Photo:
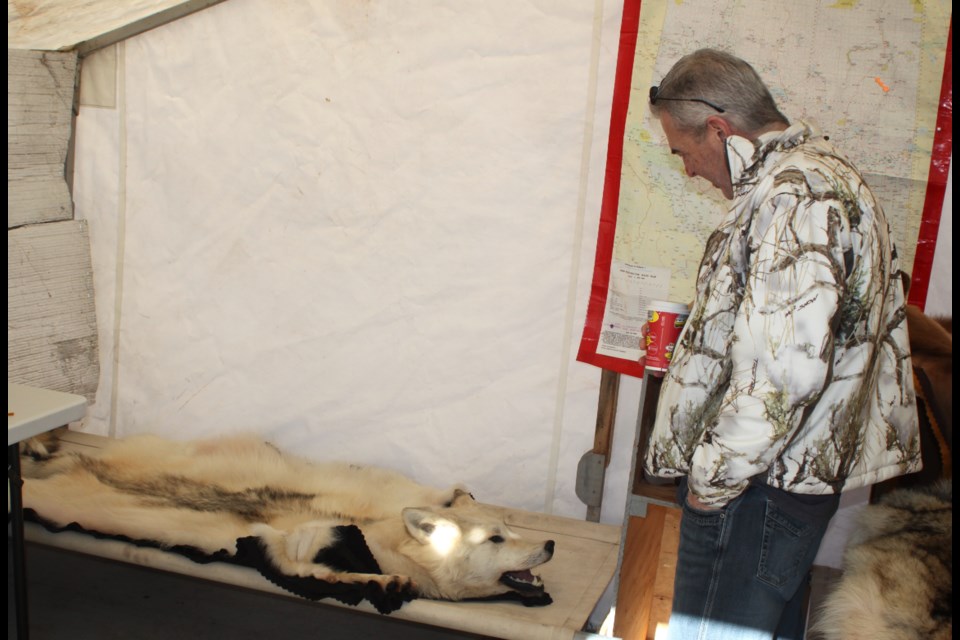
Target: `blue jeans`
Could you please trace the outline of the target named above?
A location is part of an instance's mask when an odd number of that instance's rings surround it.
[[[839,495],[819,496],[801,496],[760,484],[751,484],[746,491],[719,511],[697,511],[686,504],[687,485],[685,477],[677,493],[683,508],[669,635],[670,640],[724,640],[765,639],[803,640],[805,626],[804,607],[810,569],[828,524],[839,504]]]

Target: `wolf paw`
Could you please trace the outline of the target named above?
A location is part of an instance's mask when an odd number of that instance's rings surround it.
[[[59,436],[57,433],[63,429],[59,429],[55,431],[42,434],[28,439],[21,444],[20,449],[21,456],[29,457],[38,462],[49,460],[60,449]]]
[[[399,593],[412,588],[413,582],[411,578],[405,576],[395,575],[383,576],[382,580],[377,581],[385,593]]]

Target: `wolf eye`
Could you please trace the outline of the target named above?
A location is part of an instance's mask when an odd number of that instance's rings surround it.
[[[502,536],[498,535],[493,535],[487,540],[496,544],[498,544],[503,543],[505,540]]]

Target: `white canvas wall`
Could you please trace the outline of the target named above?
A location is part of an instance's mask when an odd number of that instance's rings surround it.
[[[576,462],[592,446],[600,371],[574,361],[592,268],[620,21],[618,2],[544,1],[357,3],[349,0],[282,3],[263,0],[232,0],[134,38],[88,59],[88,72],[115,62],[117,83],[88,88],[78,119],[75,194],[78,215],[90,220],[104,367],[100,390],[84,429],[121,436],[150,430],[183,439],[252,429],[284,448],[318,459],[338,458],[396,467],[428,483],[466,482],[481,500],[582,518],[586,508],[574,495]],[[624,492],[607,493],[605,520],[620,520]],[[624,484],[631,428],[612,473]]]
[[[96,53],[85,62],[74,177],[77,216],[88,220],[92,242],[102,363],[99,392],[83,430],[120,436],[149,430],[184,439],[252,429],[284,448],[318,459],[345,459],[394,467],[428,483],[464,482],[484,501],[581,518],[586,508],[573,494],[577,461],[593,444],[600,370],[574,361],[589,292],[602,191],[621,6],[614,0],[393,1],[389,2],[231,0]],[[608,470],[602,521],[619,522],[622,517],[641,381],[622,378],[612,464]],[[942,235],[927,309],[948,314],[952,307],[950,235]],[[950,225],[953,196],[948,192],[943,219]]]

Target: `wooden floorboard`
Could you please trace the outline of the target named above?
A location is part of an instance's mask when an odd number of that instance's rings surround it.
[[[649,503],[646,517],[629,517],[621,570],[613,635],[624,640],[638,640],[655,639],[658,628],[665,629],[670,614],[679,535],[680,510]]]

